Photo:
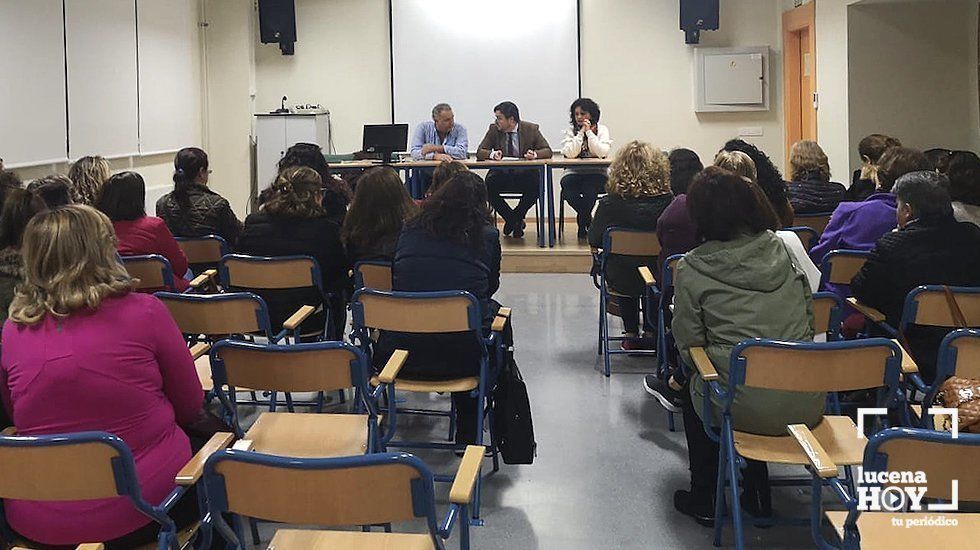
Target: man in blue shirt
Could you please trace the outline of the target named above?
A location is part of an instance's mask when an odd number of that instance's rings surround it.
[[[432,120],[420,123],[416,128],[413,134],[411,144],[411,153],[414,160],[435,160],[444,162],[466,159],[468,155],[468,141],[466,128],[454,122],[454,114],[450,105],[441,102],[432,109]],[[417,172],[422,179],[422,190],[427,189],[431,181],[432,169],[424,169]]]

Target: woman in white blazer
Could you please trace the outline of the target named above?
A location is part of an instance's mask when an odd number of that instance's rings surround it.
[[[565,158],[606,158],[611,152],[612,144],[607,127],[599,123],[600,109],[596,102],[588,98],[579,98],[574,101],[570,108],[571,128],[566,129],[561,152]],[[592,220],[592,213],[599,193],[603,190],[607,180],[607,168],[600,166],[568,167],[560,183],[563,197],[577,213],[578,238],[583,239],[587,237],[588,228]]]

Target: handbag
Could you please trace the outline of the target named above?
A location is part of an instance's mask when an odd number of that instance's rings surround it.
[[[936,404],[948,408],[955,408],[958,412],[958,430],[964,432],[980,433],[980,380],[952,376],[944,382],[936,397]],[[951,419],[947,416],[944,421],[944,429],[951,430]]]
[[[496,441],[496,446],[506,464],[531,464],[536,454],[536,448],[529,399],[525,382],[515,361],[511,350],[506,350],[503,364],[496,387],[492,395],[494,437]]]

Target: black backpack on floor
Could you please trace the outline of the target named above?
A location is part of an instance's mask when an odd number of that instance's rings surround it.
[[[504,353],[504,364],[499,375],[497,385],[493,393],[493,428],[497,448],[506,464],[531,464],[536,454],[536,449],[529,400],[526,386],[519,369],[513,357],[513,352],[509,350]]]

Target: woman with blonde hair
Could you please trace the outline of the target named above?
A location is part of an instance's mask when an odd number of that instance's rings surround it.
[[[100,195],[103,185],[111,175],[111,167],[107,160],[100,156],[86,156],[77,160],[70,168],[68,176],[72,183],[71,190],[72,201],[79,204],[94,205]]]
[[[24,283],[18,287],[2,332],[2,356],[0,360],[0,396],[20,435],[33,436],[103,430],[121,437],[133,453],[141,493],[148,502],[161,502],[175,487],[174,476],[192,456],[192,443],[181,427],[194,424],[203,408],[203,391],[183,337],[164,305],[153,296],[133,292],[134,284],[116,257],[115,234],[107,216],[85,205],[70,205],[36,214],[23,235]],[[106,541],[109,548],[131,548],[155,541],[159,526],[134,508],[126,496],[107,499],[64,502],[4,500],[4,513],[9,524],[20,536],[43,545],[73,545],[88,541]],[[177,525],[188,525],[196,519],[197,503],[193,495],[185,495],[170,513]]]
[[[846,189],[842,184],[832,181],[828,158],[817,142],[804,140],[794,144],[789,157],[791,181],[787,187],[787,195],[796,214],[810,214],[832,212],[844,198]]]
[[[597,249],[603,247],[603,235],[608,228],[613,227],[654,232],[661,214],[673,199],[670,186],[670,167],[667,157],[648,143],[633,141],[622,147],[611,164],[606,189],[608,194],[600,200],[588,233],[588,240],[592,248]],[[641,349],[649,343],[640,340],[639,301],[645,288],[636,268],[646,265],[655,270],[656,257],[623,256],[613,255],[608,260],[606,273],[608,284],[617,294],[625,331],[624,349]],[[647,320],[645,336],[652,338],[652,328]]]
[[[292,167],[283,170],[269,189],[267,201],[260,210],[247,216],[236,249],[238,253],[267,257],[301,255],[313,257],[319,264],[323,288],[334,296],[330,306],[335,328],[344,327],[346,302],[344,297],[349,293],[348,263],[340,235],[340,226],[331,219],[328,211],[322,204],[323,197],[321,176],[314,169],[306,167]],[[302,305],[320,305],[324,301],[314,288],[263,291],[257,292],[267,301],[273,326],[279,326]],[[323,315],[313,315],[302,326],[304,333],[322,329],[324,325]]]

